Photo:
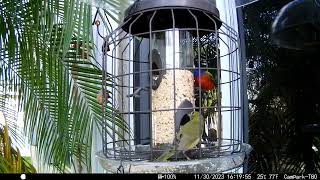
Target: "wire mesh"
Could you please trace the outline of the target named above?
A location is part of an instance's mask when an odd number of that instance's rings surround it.
[[[242,143],[242,127],[240,89],[240,74],[238,52],[238,39],[237,32],[210,13],[190,8],[170,8],[159,8],[146,10],[128,19],[103,40],[110,51],[104,53],[103,62],[103,79],[102,90],[105,98],[111,97],[101,105],[104,110],[108,106],[113,106],[112,110],[104,111],[102,124],[103,144],[103,152],[106,157],[122,160],[146,161],[153,161],[169,149],[174,149],[175,153],[169,160],[174,161],[183,160],[187,158],[194,159],[209,158],[229,155],[235,153],[240,152]],[[196,146],[183,150],[179,149],[179,139],[181,127],[185,125],[184,116],[197,111],[200,115],[200,123],[193,130],[200,139]],[[141,25],[142,20],[146,23],[147,31],[139,32],[136,26]],[[208,82],[202,79],[203,75],[197,75],[197,71],[212,75]],[[185,21],[190,25],[183,27],[179,21],[182,11],[185,16]],[[157,21],[172,22],[164,28],[157,26]],[[204,16],[209,21],[210,27],[201,26]],[[171,16],[166,15],[166,19],[161,18],[165,12]]]

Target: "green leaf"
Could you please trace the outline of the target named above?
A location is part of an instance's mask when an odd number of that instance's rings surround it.
[[[97,10],[89,4],[78,0],[52,0],[44,1],[40,0],[20,1],[2,0],[0,4],[0,42],[4,44],[0,48],[0,87],[4,87],[4,91],[15,92],[19,101],[19,110],[24,111],[25,131],[31,143],[37,147],[40,161],[51,164],[58,170],[62,172],[76,160],[82,162],[86,169],[90,171],[92,136],[93,123],[101,124],[102,110],[96,99],[96,94],[100,91],[102,82],[102,74],[101,67],[93,56],[94,52],[92,25],[93,15],[92,10]],[[115,122],[116,128],[127,130],[127,125],[121,117],[122,116],[106,116],[108,122]],[[112,8],[111,12],[123,11],[125,0],[117,1],[112,0],[103,2]],[[73,49],[72,45],[81,42],[83,47]],[[17,135],[12,130],[12,137],[19,139]],[[111,111],[113,107],[108,106],[106,111]],[[116,130],[115,134],[123,135]],[[113,127],[109,126],[109,134]],[[113,15],[114,20],[119,15]],[[88,54],[85,58],[84,53]]]

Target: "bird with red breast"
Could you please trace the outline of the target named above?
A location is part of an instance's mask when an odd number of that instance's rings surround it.
[[[207,91],[214,90],[216,87],[213,76],[209,71],[196,69],[194,70],[194,74],[195,86],[197,87],[201,87],[202,90]]]

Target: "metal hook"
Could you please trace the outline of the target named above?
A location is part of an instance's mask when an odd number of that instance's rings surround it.
[[[97,21],[97,17],[99,13],[99,8],[97,8],[95,15],[93,20],[92,25],[96,25],[97,26],[97,30],[98,34],[101,38],[105,38],[100,34],[99,28],[100,24],[100,22],[98,19]]]
[[[97,18],[98,13],[99,9],[98,7],[94,17],[92,24],[93,25],[94,25]]]
[[[97,32],[100,37],[104,39],[104,38],[100,33],[99,29],[99,25],[97,25]]]

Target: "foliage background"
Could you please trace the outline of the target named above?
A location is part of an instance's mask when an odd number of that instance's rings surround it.
[[[101,88],[102,73],[100,64],[96,59],[94,51],[102,49],[93,43],[93,20],[94,12],[98,10],[94,5],[103,4],[108,10],[99,9],[104,15],[117,20],[121,18],[121,11],[130,4],[128,0],[99,0],[92,1],[70,0],[1,0],[0,5],[0,84],[1,90],[0,97],[9,98],[8,94],[13,94],[19,105],[19,111],[24,111],[25,131],[30,143],[36,147],[38,160],[52,166],[57,170],[64,173],[67,168],[72,168],[76,172],[91,172],[91,164],[92,134],[94,126],[101,127],[102,123],[102,115],[104,111],[108,112],[113,108],[107,101],[107,108],[102,110],[96,98]],[[125,129],[125,124],[119,116],[115,120],[118,128]],[[111,119],[108,115],[107,121]]]
[[[290,50],[277,47],[271,42],[271,26],[274,19],[281,8],[291,0],[261,0],[242,8],[245,33],[247,67],[252,67],[247,72],[248,82],[249,112],[249,142],[253,147],[254,151],[251,154],[249,162],[248,171],[256,173],[295,173],[320,172],[319,161],[319,154],[318,150],[320,147],[318,136],[313,137],[303,132],[303,126],[307,124],[319,123],[320,81],[320,72],[319,51],[302,51]]]

